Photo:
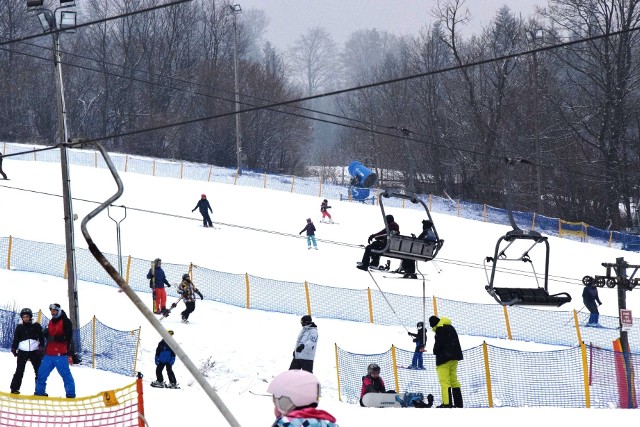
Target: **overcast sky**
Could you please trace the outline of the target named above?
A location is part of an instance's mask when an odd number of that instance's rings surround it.
[[[342,44],[353,31],[368,28],[376,28],[400,35],[417,35],[421,27],[434,20],[430,12],[437,0],[236,0],[244,10],[252,8],[264,10],[270,20],[265,38],[281,49],[289,48],[297,38],[311,28],[321,26],[327,29],[333,36],[337,43]],[[523,17],[533,14],[535,6],[545,6],[548,0],[466,0],[465,4],[472,16],[468,27],[471,32],[477,31],[489,22],[499,8],[505,4],[515,13],[521,13]]]

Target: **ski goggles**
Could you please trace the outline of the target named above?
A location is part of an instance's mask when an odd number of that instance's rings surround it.
[[[49,305],[49,309],[50,311],[54,310],[59,311],[60,309],[60,305],[58,304],[51,304]]]
[[[297,407],[289,396],[281,396],[277,398],[273,395],[272,398],[274,405],[281,414],[286,415]],[[317,400],[319,400],[321,396],[321,387],[319,383],[317,386]]]

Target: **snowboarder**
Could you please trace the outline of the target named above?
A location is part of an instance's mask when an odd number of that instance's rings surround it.
[[[316,229],[311,219],[312,218],[307,218],[307,223],[303,229],[299,232],[301,236],[302,232],[306,231],[308,248],[310,250],[311,248],[312,243],[314,248],[314,249],[318,250],[317,245],[316,239],[315,237],[315,233]]]
[[[320,222],[327,222],[332,224],[334,223],[330,214],[327,210],[331,208],[331,206],[328,206],[328,200],[326,199],[325,198],[321,204],[320,210],[322,215]],[[327,221],[325,221],[325,218],[327,218]]]
[[[10,352],[17,358],[17,366],[11,382],[10,389],[12,394],[19,394],[27,361],[30,361],[34,370],[36,379],[45,347],[43,331],[41,325],[37,322],[33,322],[33,314],[31,308],[23,308],[20,313],[22,322],[16,326]]]
[[[288,370],[275,377],[268,386],[267,392],[273,395],[274,411],[276,419],[271,427],[291,427],[296,426],[339,427],[334,416],[325,411],[317,409],[320,393],[320,384],[317,378],[312,374],[303,370]]]
[[[73,355],[72,340],[72,324],[65,312],[61,308],[60,304],[54,303],[49,305],[50,312],[52,317],[43,333],[45,337],[46,341],[45,353],[40,365],[36,378],[35,396],[49,396],[46,392],[46,386],[48,377],[55,367],[63,380],[65,392],[67,398],[76,398],[75,383],[69,367],[70,363],[69,356]]]
[[[161,258],[157,258],[153,261],[152,266],[147,275],[147,279],[150,279],[150,287],[152,290],[154,297],[154,308],[153,310],[155,314],[163,314],[167,315],[168,311],[166,307],[166,295],[165,284],[168,288],[171,286],[167,279],[165,274],[161,266]]]
[[[371,249],[381,250],[385,248],[387,240],[387,230],[385,228],[380,231],[369,236],[368,241],[369,244],[365,247],[365,251],[361,262],[357,264],[357,268],[362,270],[367,271],[370,266],[375,267],[379,266],[380,255],[371,255]],[[400,232],[399,226],[395,221],[393,215],[386,215],[386,219],[389,229],[392,234],[399,234]]]
[[[318,338],[317,326],[313,321],[311,315],[305,315],[300,318],[302,329],[297,338],[296,342],[296,346],[293,352],[293,359],[289,369],[301,369],[306,371],[312,373]]]
[[[185,303],[186,308],[181,313],[182,323],[189,323],[188,319],[190,314],[195,310],[195,297],[196,293],[203,301],[203,296],[201,292],[197,289],[191,280],[189,274],[184,274],[182,277],[182,281],[177,290],[181,297]]]
[[[198,208],[203,218],[203,227],[213,227],[212,221],[209,215],[210,211],[212,214],[212,209],[210,204],[206,197],[206,194],[201,194],[201,198],[198,202],[196,206],[192,210],[193,213]]]
[[[172,367],[175,362],[175,353],[163,339],[158,344],[155,355],[156,373],[156,380],[151,383],[151,387],[164,388],[162,387],[179,389]],[[165,385],[162,372],[166,366],[167,375],[171,384]],[[174,335],[174,331],[168,330],[167,332],[172,336]]]
[[[435,340],[433,349],[433,353],[436,357],[436,370],[441,387],[442,399],[442,404],[437,408],[463,408],[463,401],[461,391],[460,384],[457,378],[457,371],[458,361],[463,360],[463,356],[458,336],[456,330],[451,324],[451,320],[444,317],[430,316],[429,323],[435,333]],[[453,402],[451,402],[449,392],[451,392]]]
[[[3,156],[1,152],[0,155],[0,176],[1,174],[4,180],[8,180],[8,178],[6,174],[4,172],[2,168]]]
[[[588,322],[585,326],[592,327],[600,327],[599,322],[599,313],[598,306],[603,304],[602,303],[599,298],[596,282],[594,281],[589,285],[585,286],[582,295],[584,306],[589,310],[590,314]]]
[[[423,361],[423,353],[425,349],[426,340],[426,336],[424,326],[424,322],[421,321],[416,324],[417,329],[417,333],[408,332],[409,336],[413,337],[413,341],[415,342],[415,348],[411,366],[410,365],[409,369],[413,369],[424,370]]]
[[[364,406],[362,399],[365,394],[370,393],[396,393],[393,390],[387,391],[385,385],[384,381],[380,375],[380,366],[375,363],[370,363],[367,368],[367,375],[362,377],[362,385],[360,399],[360,405]]]

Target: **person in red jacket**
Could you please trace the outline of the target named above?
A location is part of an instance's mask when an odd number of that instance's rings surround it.
[[[61,308],[60,304],[54,303],[49,306],[51,314],[51,319],[44,333],[47,343],[45,349],[45,353],[39,368],[36,380],[35,396],[49,396],[46,392],[46,386],[48,377],[55,367],[63,380],[65,390],[67,398],[76,398],[75,383],[69,367],[69,355],[72,355],[73,351],[71,347],[72,339],[72,323],[65,313]]]
[[[362,399],[365,394],[370,393],[385,393],[390,392],[395,393],[395,391],[387,391],[383,380],[380,375],[380,368],[378,364],[372,363],[367,366],[367,375],[362,377],[362,385],[360,399],[360,405],[364,406]]]

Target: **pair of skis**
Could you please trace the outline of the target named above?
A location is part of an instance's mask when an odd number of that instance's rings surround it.
[[[164,313],[160,313],[161,315],[162,316],[158,319],[161,321],[170,315],[171,311],[175,308],[182,299],[182,297],[180,297],[177,301],[171,304],[170,308],[165,311]]]

